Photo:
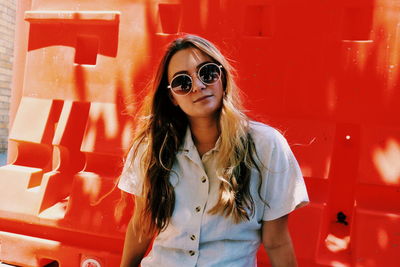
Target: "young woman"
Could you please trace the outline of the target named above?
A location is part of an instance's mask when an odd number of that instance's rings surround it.
[[[217,48],[210,42],[197,36],[187,35],[172,42],[164,55],[153,81],[153,87],[143,104],[132,147],[129,152],[118,186],[122,190],[135,195],[135,211],[127,229],[121,266],[215,266],[257,266],[256,254],[262,241],[273,266],[296,266],[296,261],[287,225],[288,213],[308,202],[307,192],[299,166],[284,137],[276,130],[266,125],[251,121],[243,112],[238,89],[232,76],[233,69]],[[147,256],[142,258],[154,237],[153,248]]]

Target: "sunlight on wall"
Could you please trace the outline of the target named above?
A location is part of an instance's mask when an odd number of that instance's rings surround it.
[[[90,114],[90,118],[95,122],[96,122],[100,119],[104,119],[104,132],[106,137],[111,139],[117,137],[119,131],[118,127],[118,123],[116,105],[112,103],[92,103],[91,105]]]
[[[390,185],[395,185],[400,183],[400,145],[394,138],[389,138],[386,142],[385,148],[377,147],[373,152],[373,161],[384,182]]]
[[[398,22],[398,11],[395,9],[392,10],[376,8],[374,14],[374,20],[375,28],[377,32],[375,33],[378,38],[386,38],[385,42],[377,42],[377,54],[376,58],[377,62],[377,66],[381,66],[381,68],[377,68],[377,74],[381,77],[386,80],[386,87],[385,98],[386,102],[391,102],[395,87],[398,86],[399,72],[398,63],[400,60],[400,30]]]
[[[307,166],[301,165],[300,168],[301,166],[301,171],[304,177],[313,177],[312,174],[312,168],[311,166]]]
[[[4,236],[6,241],[7,239],[11,240],[12,239],[17,240],[21,240],[21,237],[24,244],[24,253],[33,255],[37,254],[35,252],[41,248],[52,249],[56,249],[60,247],[61,246],[61,242],[52,240],[33,237],[25,235],[22,236],[18,234],[11,233],[0,231],[0,235],[3,239]],[[33,245],[28,246],[25,244],[34,244],[38,246],[31,246]],[[0,266],[2,266],[2,264],[0,261]]]
[[[99,194],[101,187],[101,181],[98,179],[82,179],[83,184],[81,185],[82,187],[83,194],[89,196],[90,200],[90,201],[94,202]],[[81,176],[88,176],[88,178],[96,175],[97,174],[89,173],[82,173]]]
[[[378,230],[378,242],[379,246],[383,249],[387,248],[387,247],[389,240],[388,234],[386,230],[381,228],[379,229]]]
[[[348,267],[351,265],[346,264],[336,261],[332,261],[330,264],[330,266],[335,267]]]
[[[327,94],[326,95],[326,106],[330,114],[332,114],[334,113],[338,98],[337,94],[336,81],[332,76],[327,82],[326,89]]]
[[[129,147],[132,137],[133,122],[132,121],[128,121],[124,126],[121,136],[122,142],[122,146],[127,148],[128,147]]]
[[[113,139],[118,137],[119,131],[119,122],[117,116],[117,108],[115,104],[111,103],[91,103],[89,115],[89,120],[86,131],[85,150],[88,151],[93,151],[95,147],[96,143],[96,139],[99,134],[103,134],[102,132],[98,133],[99,129],[99,124],[103,122],[104,130],[104,136],[108,139]]]
[[[209,1],[201,1],[200,4],[200,24],[202,29],[206,29],[206,27],[209,9]]]
[[[57,203],[50,208],[49,208],[45,210],[39,214],[39,217],[45,219],[60,220],[64,218],[66,212],[67,204],[69,200],[69,196],[62,201]]]
[[[345,250],[348,248],[350,240],[350,236],[345,236],[347,237],[341,238],[337,237],[331,234],[329,234],[325,240],[326,247],[331,251],[334,252],[338,252],[344,250]]]
[[[369,44],[373,43],[372,42],[371,40],[357,41],[350,41],[344,40],[344,45],[348,44],[347,50],[345,54],[344,65],[344,69],[347,70],[350,68],[356,67],[356,68],[359,73],[363,73],[366,69],[370,52],[370,48]]]
[[[325,171],[323,175],[324,178],[327,179],[329,178],[329,174],[331,166],[332,156],[332,154],[330,154],[326,157],[325,162]]]
[[[93,151],[95,147],[96,135],[96,128],[94,127],[87,129],[86,136],[85,149],[83,150],[88,151]]]

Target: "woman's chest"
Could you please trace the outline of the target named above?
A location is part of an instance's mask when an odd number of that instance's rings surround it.
[[[264,203],[259,199],[258,192],[259,178],[257,172],[252,171],[250,186],[250,192],[254,201],[254,216],[250,217],[250,220],[235,224],[230,217],[226,217],[220,214],[211,214],[209,211],[218,203],[220,196],[220,186],[222,181],[217,176],[215,159],[211,157],[206,160],[198,158],[198,160],[194,160],[189,157],[181,158],[178,157],[171,172],[170,181],[174,188],[175,196],[175,202],[174,211],[169,225],[164,234],[165,237],[181,239],[197,239],[200,243],[210,241],[236,238],[241,239],[251,238],[256,239],[261,226],[261,220],[264,207]]]

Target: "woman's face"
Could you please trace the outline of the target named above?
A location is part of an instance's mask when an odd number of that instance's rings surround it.
[[[222,99],[224,91],[221,79],[219,79],[216,83],[209,85],[203,84],[197,75],[197,71],[204,63],[213,62],[212,58],[195,48],[188,48],[179,51],[172,56],[168,68],[168,80],[169,84],[176,75],[184,73],[190,75],[192,79],[192,91],[186,95],[177,95],[171,92],[170,93],[173,104],[178,106],[183,110],[190,120],[197,118],[214,118],[222,104]]]

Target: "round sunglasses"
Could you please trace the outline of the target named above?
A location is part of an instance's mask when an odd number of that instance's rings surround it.
[[[221,76],[222,70],[221,72],[222,66],[215,63],[206,63],[197,70],[197,76],[202,83],[206,85],[211,85],[219,81]],[[193,82],[192,77],[188,74],[179,74],[173,78],[171,82],[167,87],[172,90],[172,92],[178,95],[185,95],[189,94],[192,90],[193,86]]]

